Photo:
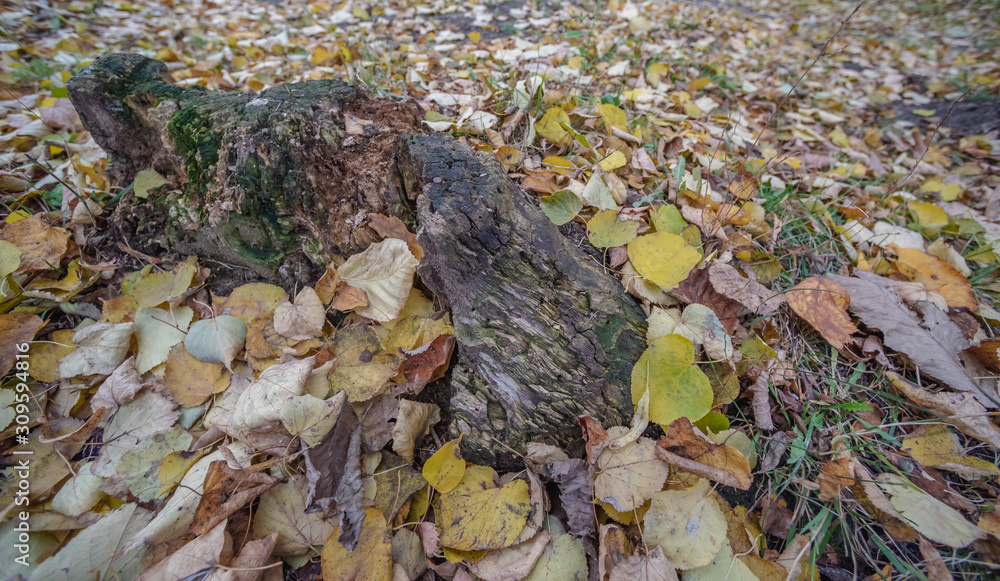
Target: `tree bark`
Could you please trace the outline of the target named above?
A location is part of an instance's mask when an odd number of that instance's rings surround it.
[[[275,86],[256,94],[212,92],[196,87],[182,89],[169,84],[164,63],[137,55],[114,54],[100,58],[68,82],[69,95],[83,122],[110,158],[110,174],[125,187],[144,169],[154,169],[168,180],[168,188],[144,200],[125,195],[116,213],[116,225],[123,237],[144,252],[161,255],[164,251],[194,254],[246,267],[268,279],[308,278],[309,266],[337,262],[363,249],[374,240],[374,233],[361,226],[369,211],[409,218],[407,206],[394,182],[392,149],[399,133],[420,131],[419,109],[414,103],[372,99],[356,88],[332,79]],[[346,121],[351,117],[361,129],[349,134]]]
[[[374,99],[353,87],[332,80],[279,85],[256,94],[221,93],[168,85],[162,63],[133,55],[112,55],[99,59],[69,82],[70,94],[85,126],[110,156],[112,175],[125,185],[141,170],[153,168],[168,179],[170,190],[142,199],[126,194],[113,218],[121,233],[140,250],[190,253],[250,267],[266,280],[280,282],[294,262],[338,264],[378,238],[366,225],[368,212],[396,214],[415,227],[426,254],[418,270],[422,281],[450,308],[455,326],[458,358],[451,375],[451,431],[462,435],[465,458],[493,465],[510,449],[521,453],[529,440],[568,446],[580,443],[579,415],[587,414],[607,425],[626,423],[631,415],[630,373],[644,347],[645,323],[641,310],[603,266],[564,238],[531,198],[511,181],[496,160],[442,134],[421,135],[416,105]]]

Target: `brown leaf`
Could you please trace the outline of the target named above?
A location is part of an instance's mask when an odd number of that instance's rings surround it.
[[[760,467],[761,471],[767,473],[777,467],[789,443],[795,440],[796,436],[791,432],[778,432],[772,436],[768,442],[767,452],[766,453]]]
[[[592,464],[588,464],[582,459],[576,458],[562,461],[554,462],[542,475],[558,485],[560,504],[566,512],[570,534],[578,538],[593,535],[595,531],[595,517],[593,501],[594,496],[593,491],[594,469]]]
[[[361,427],[352,405],[343,405],[335,427],[326,434],[320,444],[305,450],[306,472],[309,485],[309,494],[307,500],[307,511],[321,511],[328,516],[334,508],[343,513],[340,542],[351,551],[357,542],[361,524],[365,517],[363,510],[364,494],[361,478]]]
[[[599,579],[606,579],[609,571],[613,570],[615,566],[629,558],[632,551],[632,545],[626,533],[620,526],[613,524],[600,525],[599,534],[599,553],[598,557],[599,571]]]
[[[820,487],[818,496],[821,501],[827,501],[837,497],[843,489],[851,486],[854,482],[853,463],[852,458],[836,458],[829,462],[823,467],[818,479]]]
[[[203,494],[195,512],[191,532],[196,535],[201,535],[212,529],[235,512],[273,486],[279,480],[263,472],[230,468],[225,460],[211,462],[203,484]]]
[[[739,303],[717,292],[711,284],[708,267],[703,267],[691,271],[686,279],[668,293],[673,297],[690,304],[697,303],[709,307],[719,318],[721,323],[728,333],[733,334],[739,326],[738,314],[745,308]]]
[[[333,299],[339,284],[339,276],[336,269],[329,265],[326,270],[314,287],[314,289],[324,305],[329,305]]]
[[[342,282],[337,286],[336,294],[330,305],[331,308],[340,311],[351,311],[368,306],[369,302],[367,292],[363,289],[350,286],[346,283]]]
[[[588,463],[592,465],[596,463],[597,459],[601,452],[608,444],[608,434],[597,420],[589,416],[581,416],[578,420],[584,432],[584,437],[587,441],[586,447]]]
[[[709,277],[715,290],[723,295],[740,303],[757,314],[767,314],[775,311],[785,300],[783,296],[749,278],[745,278],[731,265],[715,261],[709,268]]]
[[[694,427],[688,418],[682,417],[672,422],[668,427],[666,435],[658,441],[658,447],[667,452],[694,463],[695,471],[690,463],[684,466],[678,466],[694,473],[743,490],[748,489],[752,482],[749,461],[739,450],[730,446],[717,444],[710,440]],[[727,475],[721,480],[717,479],[723,474]]]
[[[393,395],[400,395],[404,393],[419,394],[427,384],[443,377],[447,371],[455,341],[454,335],[441,335],[429,343],[414,350],[401,349],[405,357],[399,371],[405,376],[406,381],[393,390]]]
[[[369,226],[384,238],[396,238],[404,241],[411,252],[417,260],[422,260],[424,253],[423,249],[419,244],[415,235],[409,231],[405,224],[398,217],[392,216],[387,216],[375,213],[368,214],[369,222]]]
[[[274,569],[281,572],[281,562],[276,560],[268,566],[272,552],[279,536],[277,532],[272,532],[266,537],[248,542],[244,545],[239,554],[230,564],[228,570],[218,571],[219,575],[211,577],[212,581],[260,581],[266,573]]]
[[[389,422],[396,420],[399,413],[399,400],[391,395],[385,394],[370,399],[366,401],[352,404],[361,426],[362,449],[366,452],[372,452],[380,450],[393,438],[393,429],[395,424]]]
[[[897,295],[871,282],[857,278],[828,275],[831,280],[846,290],[851,296],[850,310],[867,325],[882,331],[886,345],[905,354],[918,365],[922,373],[939,380],[959,391],[972,393],[981,403],[995,409],[1000,403],[995,387],[991,389],[980,385],[969,376],[959,361],[957,354],[969,346],[961,331],[946,315],[929,303],[920,303],[924,321],[919,321],[914,313],[904,306]]]
[[[21,274],[38,271],[58,268],[61,260],[69,248],[70,236],[69,231],[63,228],[53,227],[43,222],[42,214],[36,214],[6,225],[0,233],[0,240],[4,240],[16,246],[21,252],[20,265],[14,274]]]
[[[920,536],[919,543],[919,550],[927,569],[927,577],[928,581],[952,581],[953,577],[946,564],[937,549],[928,541],[924,538]]]
[[[785,293],[786,299],[793,311],[812,325],[830,345],[842,351],[845,344],[858,329],[851,321],[846,309],[850,302],[850,298],[844,289],[821,277],[809,277]]]
[[[46,323],[36,315],[24,312],[0,313],[0,377],[6,375],[14,366],[19,354],[27,355],[28,349],[27,343],[31,341],[35,335]],[[26,361],[25,366],[29,365],[25,356],[20,359]]]

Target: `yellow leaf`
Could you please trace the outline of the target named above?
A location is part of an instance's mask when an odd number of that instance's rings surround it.
[[[469,33],[468,37],[471,42],[473,43],[477,43],[480,41],[481,37],[481,33],[477,31],[476,31]]]
[[[828,135],[832,142],[837,145],[844,148],[847,148],[851,147],[849,139],[843,130],[838,126],[832,131]]]
[[[462,457],[459,447],[461,439],[461,434],[458,438],[447,442],[425,462],[422,473],[423,476],[433,488],[442,493],[447,493],[453,490],[461,481],[466,469],[465,462]]]
[[[599,212],[587,223],[588,233],[588,238],[593,246],[601,248],[622,246],[629,243],[635,238],[639,225],[636,221],[619,219],[617,210],[604,210]]]
[[[912,248],[901,248],[897,246],[895,249],[898,257],[894,264],[901,273],[912,281],[919,282],[928,290],[940,294],[945,300],[949,306],[957,308],[965,307],[974,312],[978,310],[978,305],[973,297],[971,283],[959,272],[945,261],[941,259]]]
[[[491,488],[481,489],[477,486],[460,487],[442,496],[440,524],[442,528],[441,542],[442,546],[465,551],[485,549],[499,549],[513,545],[523,529],[530,511],[530,497],[528,483],[519,479],[510,482],[501,488]]]
[[[706,87],[711,83],[711,79],[707,77],[700,77],[689,82],[686,87],[687,91],[692,92],[698,91]]]
[[[178,451],[168,454],[161,462],[158,471],[158,479],[162,486],[158,492],[156,497],[160,497],[168,492],[183,479],[189,469],[195,464],[208,452],[208,448],[203,448],[199,450],[189,451]]]
[[[401,358],[384,350],[378,335],[372,327],[364,326],[353,326],[342,329],[335,334],[332,351],[337,358],[337,366],[329,376],[331,395],[342,390],[347,392],[349,401],[354,402],[365,401],[382,393],[388,381],[397,374]]]
[[[610,135],[612,127],[616,127],[621,130],[627,131],[627,118],[625,112],[618,107],[612,104],[602,104],[598,106],[598,111],[604,123],[606,132]]]
[[[335,530],[322,550],[321,561],[324,581],[389,581],[393,578],[392,567],[392,534],[385,519],[377,509],[367,507],[356,546],[350,552],[339,542],[340,526]]]
[[[184,345],[180,343],[172,347],[167,358],[163,380],[164,385],[182,407],[192,407],[202,404],[214,394],[220,393],[228,388],[230,383],[230,376],[221,363],[207,363],[200,361],[189,354]]]
[[[192,284],[194,276],[197,271],[197,264],[193,261],[187,261],[180,264],[171,272],[153,273],[139,280],[133,290],[132,295],[139,307],[157,307],[173,298],[177,298],[184,294]]]
[[[312,65],[317,66],[321,65],[331,58],[331,54],[326,49],[322,47],[318,47],[312,55],[310,60]]]
[[[647,84],[653,87],[657,86],[669,73],[669,65],[662,63],[653,63],[647,68],[646,77]]]
[[[29,370],[30,375],[37,380],[43,382],[50,382],[59,380],[58,365],[61,359],[76,348],[72,341],[75,331],[71,329],[67,330],[61,330],[53,332],[50,341],[40,342],[31,342],[28,353],[31,364]]]
[[[604,171],[609,172],[624,166],[626,165],[627,159],[622,151],[616,150],[604,158],[599,162],[601,167]]]
[[[617,512],[629,512],[641,506],[655,494],[661,490],[670,472],[670,466],[655,455],[656,442],[648,438],[641,437],[634,441],[626,444],[617,449],[605,448],[600,454],[597,461],[597,473],[594,480],[594,490],[595,498],[609,505]],[[614,426],[608,429],[608,438],[614,440],[626,432],[626,427]]]
[[[708,378],[694,363],[695,357],[694,343],[680,335],[670,334],[653,341],[634,366],[631,378],[632,403],[637,404],[645,392],[649,389],[649,420],[660,424],[666,429],[669,424],[680,417],[688,417],[692,422],[700,419],[711,410],[714,394]]]
[[[542,160],[542,165],[560,175],[564,175],[576,170],[576,166],[571,162],[563,157],[555,156],[548,156]]]
[[[949,224],[949,218],[946,212],[941,208],[935,204],[923,202],[911,202],[909,205],[909,210],[914,213],[920,226],[924,228],[937,228]]]
[[[665,205],[651,207],[649,211],[649,215],[656,232],[665,232],[680,235],[687,224],[674,204],[667,204]]]
[[[701,255],[680,236],[667,232],[659,232],[638,237],[628,244],[628,256],[635,269],[643,278],[667,291],[671,290],[684,280],[701,259]]]
[[[562,123],[569,125],[571,120],[563,109],[558,107],[553,107],[548,109],[541,119],[537,122],[535,127],[538,134],[550,142],[557,145],[568,145],[572,139],[571,135],[562,127]]]
[[[964,547],[987,534],[983,530],[967,521],[959,512],[914,486],[900,475],[886,473],[876,477],[876,481],[881,489],[892,496],[891,503],[914,528],[928,539],[955,548]]]
[[[919,427],[903,438],[903,448],[909,450],[911,456],[924,465],[938,467],[942,469],[952,471],[970,479],[979,476],[988,476],[1000,475],[1000,469],[996,465],[981,458],[966,455],[960,445],[959,438],[945,426],[935,425],[925,425]]]

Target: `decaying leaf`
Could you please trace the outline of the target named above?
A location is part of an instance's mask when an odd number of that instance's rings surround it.
[[[967,479],[1000,475],[1000,469],[993,463],[978,457],[966,455],[960,444],[958,436],[944,426],[937,425],[920,426],[902,439],[903,450],[908,450],[911,456],[926,466],[932,466],[957,473]]]
[[[675,464],[680,468],[706,478],[714,480],[726,485],[745,490],[749,488],[752,481],[749,461],[737,448],[723,444],[717,444],[699,431],[688,418],[683,417],[674,421],[668,426],[666,435],[656,444],[660,451],[668,452],[676,457],[666,456],[658,452],[658,457]],[[688,461],[680,462],[680,458]]]
[[[511,546],[518,538],[526,522],[530,508],[528,484],[523,480],[514,480],[499,488],[483,487],[477,482],[468,483],[460,482],[458,486],[441,496],[441,514],[440,523],[442,527],[441,546],[464,551],[484,549],[499,549]]]
[[[740,303],[757,314],[767,314],[775,311],[785,300],[783,295],[774,292],[754,280],[742,276],[737,269],[730,265],[720,262],[714,262],[709,269],[709,275],[711,283],[715,290],[723,295]]]
[[[193,323],[184,340],[184,345],[189,354],[197,360],[207,363],[221,363],[232,372],[231,362],[243,348],[247,337],[247,327],[238,317],[227,315],[220,315],[211,319],[203,319]]]
[[[262,495],[253,522],[254,534],[259,536],[275,532],[279,535],[272,554],[281,557],[289,557],[307,555],[315,545],[323,545],[336,530],[336,524],[323,519],[320,512],[306,512],[308,489],[308,484],[305,475],[292,475],[287,482],[277,484]]]
[[[581,541],[564,532],[562,525],[554,517],[550,516],[546,520],[545,528],[552,536],[550,542],[540,556],[531,572],[523,581],[583,581],[588,578],[588,568],[586,555]]]
[[[65,378],[81,375],[91,375],[95,374],[110,375],[126,359],[134,328],[134,323],[123,323],[115,325],[107,323],[96,323],[77,332],[73,337],[73,341],[77,348],[63,358],[59,365],[59,375]]]
[[[979,308],[972,294],[972,287],[968,279],[945,261],[940,258],[926,254],[920,250],[909,248],[896,248],[898,258],[895,262],[896,267],[910,280],[921,283],[929,291],[937,293],[944,297],[949,306],[957,308],[967,308],[974,312]]]
[[[58,268],[62,258],[67,253],[70,237],[70,233],[66,229],[50,226],[43,221],[43,214],[35,214],[7,225],[0,232],[0,239],[13,244],[21,253],[20,264],[13,274],[20,274]]]
[[[293,303],[285,302],[276,307],[274,313],[274,322],[275,330],[281,335],[293,340],[303,340],[321,336],[326,319],[326,312],[322,302],[315,290],[310,287],[305,287],[297,294]]]
[[[398,373],[400,359],[397,355],[386,352],[375,330],[367,326],[353,326],[339,331],[335,336],[332,350],[337,359],[336,369],[328,376],[332,392],[343,390],[347,392],[349,401],[354,402],[365,401],[381,393],[389,380]]]
[[[440,410],[437,405],[404,400],[399,400],[399,415],[392,432],[393,450],[407,461],[412,461],[416,440],[426,434],[433,425],[440,421]]]
[[[709,308],[700,304],[690,304],[681,312],[676,309],[662,309],[654,306],[648,320],[647,342],[651,343],[661,337],[671,334],[677,334],[688,339],[698,346],[703,346],[711,358],[725,362],[734,356],[732,340],[726,332],[716,314]]]

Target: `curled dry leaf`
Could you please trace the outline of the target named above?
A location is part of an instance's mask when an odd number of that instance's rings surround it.
[[[688,418],[680,418],[669,424],[666,435],[657,443],[658,448],[673,455],[673,463],[677,463],[678,467],[703,477],[715,480],[725,485],[747,490],[752,482],[749,460],[737,449],[731,446],[716,444],[693,425]],[[679,458],[688,462],[678,463]],[[661,453],[660,458],[667,459]]]
[[[374,213],[368,214],[369,222],[369,226],[384,238],[392,238],[404,241],[412,254],[418,261],[423,259],[424,251],[417,241],[416,237],[398,217]]]
[[[946,423],[953,425],[967,435],[979,439],[996,449],[1000,449],[1000,429],[990,421],[990,417],[985,407],[978,403],[972,395],[942,392],[934,393],[919,386],[892,372],[886,373],[895,387],[904,393],[906,397],[918,405],[927,408]]]

